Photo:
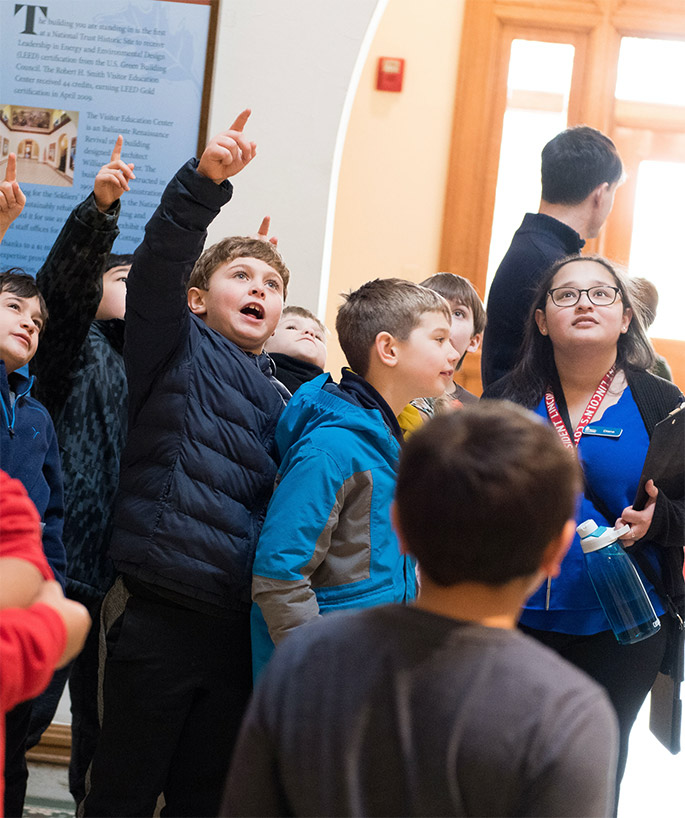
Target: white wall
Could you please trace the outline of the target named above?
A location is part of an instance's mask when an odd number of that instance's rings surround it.
[[[248,106],[254,111],[245,133],[258,144],[258,154],[251,166],[235,179],[235,197],[211,226],[209,243],[227,235],[255,233],[263,215],[272,216],[272,232],[280,238],[280,248],[293,276],[288,301],[316,310],[319,302],[331,178],[335,176],[336,141],[348,91],[368,28],[376,25],[374,14],[385,6],[385,0],[256,0],[245,3],[222,0],[220,13],[209,122],[209,136],[228,127],[237,113]]]
[[[443,216],[464,0],[389,0],[372,40],[356,93],[345,140],[336,207],[329,283],[324,316],[328,328],[334,327],[341,294],[373,278],[397,276],[418,282],[438,271]],[[376,90],[377,64],[380,56],[405,58],[404,85],[400,94]],[[328,369],[336,375],[345,360],[334,336],[329,343]]]

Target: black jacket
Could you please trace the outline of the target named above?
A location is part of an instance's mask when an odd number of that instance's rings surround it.
[[[547,215],[527,213],[513,238],[510,246],[500,264],[490,287],[487,304],[487,325],[484,335],[481,362],[482,381],[484,389],[509,372],[515,365],[535,291],[541,278],[554,262],[568,255],[580,252],[585,243],[578,233],[565,224]]]
[[[49,319],[32,366],[37,375],[37,394],[52,414],[59,444],[64,477],[65,516],[63,537],[67,555],[67,591],[86,603],[95,601],[107,591],[114,579],[113,565],[106,555],[111,535],[113,507],[118,481],[120,458],[126,436],[127,388],[123,358],[124,321],[96,321],[95,317],[102,295],[102,277],[112,245],[118,234],[119,201],[106,213],[99,212],[92,194],[72,211],[37,276],[37,282],[48,306]]]
[[[250,607],[251,572],[255,548],[272,490],[277,468],[274,431],[285,402],[273,378],[271,361],[265,353],[257,356],[247,353],[191,313],[187,307],[186,282],[205,244],[207,227],[233,194],[229,182],[218,185],[196,173],[196,160],[189,161],[166,187],[160,205],[147,224],[144,241],[137,249],[128,280],[125,357],[129,388],[129,436],[123,455],[111,553],[117,569],[191,608],[247,611]]]

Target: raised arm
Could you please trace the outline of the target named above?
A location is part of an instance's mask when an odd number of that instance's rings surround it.
[[[0,244],[11,223],[20,215],[26,202],[26,198],[19,185],[16,178],[16,154],[9,153],[6,169],[5,179],[0,185]]]
[[[134,179],[133,166],[121,160],[123,137],[118,136],[109,162],[101,167],[95,178],[93,192],[72,211],[37,275],[37,283],[48,305],[49,319],[32,367],[38,377],[39,397],[53,414],[59,410],[69,391],[69,378],[97,311],[102,295],[102,276],[114,241],[119,233],[117,225],[120,208],[120,196],[129,189],[129,181]]]
[[[230,128],[212,139],[199,160],[193,159],[180,169],[165,189],[159,206],[147,224],[143,241],[136,251],[128,280],[125,356],[129,383],[129,404],[131,418],[137,412],[154,377],[181,347],[188,334],[190,315],[187,305],[186,284],[195,263],[204,248],[208,226],[232,196],[232,186],[228,179],[243,170],[255,155],[256,145],[246,140],[242,132],[250,113],[247,109],[241,113]]]

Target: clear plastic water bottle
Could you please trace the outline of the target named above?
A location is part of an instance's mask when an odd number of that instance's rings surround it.
[[[588,573],[599,600],[618,642],[622,644],[632,644],[647,638],[660,631],[660,623],[640,578],[629,556],[616,540],[631,530],[627,525],[619,529],[600,527],[592,520],[587,520],[577,527]]]

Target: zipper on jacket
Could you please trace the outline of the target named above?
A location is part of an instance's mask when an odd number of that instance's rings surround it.
[[[16,392],[15,399],[11,406],[11,421],[8,415],[4,400],[1,400],[4,415],[10,437],[12,438],[16,435],[14,430],[16,419],[16,407],[18,401],[29,393],[34,381],[35,377],[31,376],[27,385],[27,386],[23,392]]]
[[[552,579],[551,576],[548,576],[547,581],[547,585],[545,603],[545,611],[549,611],[550,607],[551,589],[551,583]]]

